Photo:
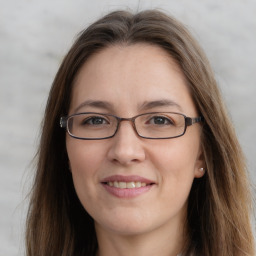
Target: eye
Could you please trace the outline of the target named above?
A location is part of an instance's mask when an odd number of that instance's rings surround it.
[[[98,116],[92,116],[94,117],[89,117],[84,120],[83,120],[82,124],[85,125],[100,125],[109,124],[109,123],[105,118]]]
[[[173,125],[174,123],[171,119],[163,116],[155,116],[151,118],[150,119],[148,122],[149,124],[158,125]]]

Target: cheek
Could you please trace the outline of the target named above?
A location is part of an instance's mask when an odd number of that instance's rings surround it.
[[[104,159],[103,156],[103,149],[102,151],[100,146],[99,148],[96,143],[89,143],[86,141],[80,141],[72,139],[73,140],[67,140],[66,147],[67,145],[67,150],[71,168],[73,175],[80,173],[80,175],[93,175],[93,174],[98,168]]]
[[[100,147],[94,143],[88,143],[88,141],[71,140],[67,139],[66,145],[73,179],[74,186],[78,197],[80,201],[89,214],[93,208],[94,210],[94,203],[97,199],[97,191],[96,189],[98,181],[98,171],[102,165],[102,163],[104,160],[102,147]]]
[[[70,140],[67,139],[66,145],[73,179],[74,187],[81,202],[85,207],[85,202],[89,202],[95,193],[95,189],[98,181],[98,171],[102,165],[103,160],[104,162],[103,152],[102,148],[97,146],[96,143],[88,143],[88,141]]]
[[[149,157],[154,165],[154,167],[158,170],[159,176],[165,190],[171,190],[172,195],[178,196],[179,193],[184,193],[184,195],[188,194],[191,188],[195,175],[195,170],[197,161],[197,157],[199,149],[199,143],[192,140],[186,141],[181,137],[176,139],[170,140],[168,143],[164,142],[159,145],[152,146]]]
[[[188,172],[194,171],[195,166],[197,159],[199,148],[197,145],[198,143],[194,144],[192,143],[183,143],[182,137],[175,139],[167,143],[160,145],[156,145],[151,147],[152,149],[149,157],[162,166],[161,170],[168,172],[168,170],[172,170],[175,174],[180,175],[184,174]]]

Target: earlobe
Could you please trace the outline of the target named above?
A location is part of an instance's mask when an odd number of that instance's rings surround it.
[[[204,176],[206,170],[204,166],[205,166],[204,156],[201,150],[199,152],[197,161],[195,167],[195,178],[200,178]]]
[[[195,170],[195,178],[200,178],[204,176],[205,172],[205,168],[201,167]]]

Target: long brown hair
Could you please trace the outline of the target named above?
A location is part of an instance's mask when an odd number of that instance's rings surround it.
[[[192,188],[188,201],[188,215],[187,219],[188,233],[188,238],[184,247],[183,255],[226,256],[237,256],[254,255],[254,243],[250,218],[252,208],[250,190],[244,157],[227,114],[212,71],[206,57],[197,43],[183,25],[173,18],[155,10],[150,10],[134,14],[124,11],[118,11],[110,13],[93,24],[81,33],[64,59],[54,80],[49,96],[45,112],[42,129],[41,140],[37,156],[37,169],[31,194],[30,204],[27,219],[26,242],[27,256],[45,256],[54,255],[70,256],[95,255],[97,248],[97,241],[95,233],[93,220],[81,205],[75,192],[69,167],[65,144],[65,131],[59,128],[59,118],[68,113],[73,82],[81,67],[91,55],[111,45],[120,44],[129,45],[137,43],[146,43],[156,45],[162,48],[174,59],[184,72],[191,95],[200,113],[204,118],[202,144],[206,168],[206,173],[203,178],[194,180]]]

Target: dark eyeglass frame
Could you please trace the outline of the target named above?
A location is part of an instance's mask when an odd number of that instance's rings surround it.
[[[110,114],[106,114],[95,112],[83,112],[79,113],[73,114],[69,116],[62,116],[60,119],[60,126],[61,128],[65,128],[69,135],[74,138],[76,139],[85,140],[99,140],[108,139],[114,137],[118,130],[121,122],[124,121],[131,121],[134,129],[137,135],[142,138],[147,139],[170,139],[180,137],[184,135],[186,131],[187,127],[199,122],[203,121],[203,117],[199,116],[200,117],[188,117],[185,115],[181,113],[175,112],[151,112],[140,114],[130,118],[124,118],[120,117]],[[185,120],[185,124],[183,133],[179,135],[170,137],[156,138],[141,136],[138,132],[136,128],[135,121],[135,119],[141,116],[149,114],[160,114],[162,113],[166,113],[177,114],[183,116]],[[69,132],[68,125],[68,123],[69,119],[75,116],[81,115],[83,114],[94,114],[104,116],[110,116],[116,118],[117,122],[116,130],[115,131],[113,135],[101,138],[88,138],[78,137]]]

